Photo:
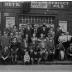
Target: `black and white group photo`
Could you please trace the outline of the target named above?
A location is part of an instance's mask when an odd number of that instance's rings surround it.
[[[27,65],[25,66],[40,65],[38,66],[43,65],[72,65],[72,1],[24,1],[16,2],[7,1],[3,2],[0,2],[0,65]]]
[[[72,18],[71,14],[72,10],[71,8],[72,8],[71,2],[67,2],[60,1],[62,2],[54,1],[56,2],[51,1],[45,2],[30,1],[28,2],[0,2],[0,11],[1,9],[0,18],[0,64],[46,64],[63,62],[72,64],[72,30],[71,32],[72,27],[71,22],[72,24]]]

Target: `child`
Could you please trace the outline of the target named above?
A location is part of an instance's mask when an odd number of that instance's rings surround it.
[[[36,50],[34,52],[34,59],[33,57],[34,61],[34,64],[39,64],[41,59],[40,57],[41,57],[39,52]]]
[[[26,51],[24,57],[24,64],[29,64],[30,62],[30,56],[28,52],[29,51]]]
[[[30,60],[31,64],[33,64],[34,60],[33,61],[34,53],[33,49],[31,49],[29,50]]]

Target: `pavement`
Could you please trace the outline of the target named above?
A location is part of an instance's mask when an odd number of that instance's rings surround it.
[[[0,65],[0,72],[72,72],[72,65]]]

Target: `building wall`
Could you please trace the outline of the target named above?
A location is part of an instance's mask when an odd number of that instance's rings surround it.
[[[67,25],[68,30],[70,33],[71,35],[72,33],[72,29],[71,31],[72,25],[72,7],[68,9],[62,10],[64,9],[53,9],[49,10],[45,9],[40,9],[36,8],[38,9],[34,8],[31,8],[29,12],[25,12],[24,14],[23,9],[24,8],[17,8],[19,7],[16,8],[12,7],[14,8],[5,7],[4,8],[3,3],[0,2],[0,6],[1,18],[1,29],[3,32],[6,24],[6,18],[7,16],[11,17],[15,17],[15,23],[18,27],[19,21],[19,16],[22,15],[29,15],[27,14],[34,15],[39,15],[44,16],[55,15],[56,16],[55,23],[55,27],[57,27],[59,22],[59,20],[67,21],[68,23],[68,27]]]

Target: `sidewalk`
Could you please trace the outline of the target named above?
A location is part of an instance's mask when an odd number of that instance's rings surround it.
[[[43,63],[45,62],[41,62],[40,64],[32,64],[35,65],[72,65],[72,61],[46,61],[48,62]],[[21,62],[19,62],[18,65],[23,65],[23,63]]]
[[[47,62],[44,64],[56,64],[61,65],[59,64],[66,65],[66,64],[69,65],[71,64],[72,66],[72,61],[50,61],[52,62]]]

